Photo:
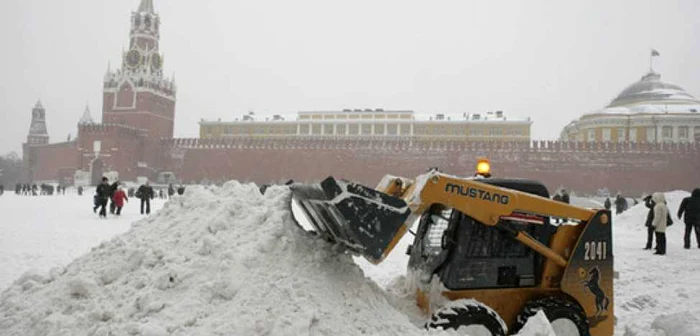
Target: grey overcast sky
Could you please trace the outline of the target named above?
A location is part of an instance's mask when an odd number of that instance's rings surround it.
[[[504,110],[509,117],[532,118],[534,139],[555,139],[563,126],[583,113],[603,107],[623,89],[647,72],[651,46],[661,53],[654,66],[664,80],[679,85],[695,96],[700,96],[700,1],[639,1],[467,1],[358,0],[348,1],[316,0],[198,0],[154,0],[161,19],[161,46],[166,74],[175,73],[178,86],[175,131],[177,137],[198,137],[198,120],[232,120],[252,109],[259,115],[281,114],[293,117],[296,111],[359,108],[411,109],[421,114],[477,112]],[[70,132],[74,138],[77,124],[87,102],[95,119],[101,120],[101,82],[109,61],[114,66],[121,64],[121,51],[128,45],[129,19],[141,0],[4,0],[0,2],[0,40],[3,46],[0,56],[0,155],[14,150],[21,153],[21,143],[26,140],[32,107],[39,98],[47,111],[47,122],[51,142],[64,141]]]

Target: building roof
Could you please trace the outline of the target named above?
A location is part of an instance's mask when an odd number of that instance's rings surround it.
[[[139,6],[138,11],[139,12],[155,13],[154,9],[153,0],[141,0],[141,2]]]
[[[607,107],[615,107],[643,103],[681,104],[700,104],[700,101],[688,93],[679,86],[661,81],[660,73],[650,72],[645,75],[637,82],[629,86],[625,89],[614,99],[610,103]]]
[[[700,101],[687,92],[679,86],[661,81],[661,75],[652,71],[644,75],[639,81],[634,83],[626,88],[604,108],[589,112],[584,114],[581,118],[587,118],[604,115],[627,115],[650,114],[689,114],[700,115]]]

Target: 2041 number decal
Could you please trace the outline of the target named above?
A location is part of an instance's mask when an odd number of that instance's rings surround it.
[[[584,243],[585,252],[584,250],[584,260],[588,261],[589,260],[607,260],[607,241],[588,241]]]

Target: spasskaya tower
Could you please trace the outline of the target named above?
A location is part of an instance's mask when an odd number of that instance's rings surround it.
[[[161,23],[159,15],[154,10],[153,0],[141,0],[139,7],[131,16],[129,47],[127,51],[122,54],[121,66],[115,72],[108,68],[104,77],[103,88],[103,109],[102,122],[106,124],[118,124],[145,131],[146,139],[151,142],[157,142],[162,138],[172,138],[174,125],[176,94],[176,86],[173,79],[166,78],[163,74],[163,55],[159,49],[159,42]],[[146,156],[152,154],[147,150]]]

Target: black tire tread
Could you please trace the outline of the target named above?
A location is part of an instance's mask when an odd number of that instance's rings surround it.
[[[431,319],[425,326],[430,329],[444,329],[442,330],[452,329],[456,330],[461,326],[467,325],[464,321],[475,320],[480,320],[491,332],[495,336],[506,336],[506,331],[499,321],[500,318],[495,311],[484,305],[478,306],[472,303],[459,307],[441,308],[432,315]]]
[[[521,312],[517,317],[515,322],[511,329],[515,333],[520,331],[530,317],[534,316],[538,311],[543,310],[549,321],[564,317],[562,314],[568,312],[569,317],[579,329],[581,335],[586,336],[590,335],[589,328],[589,322],[583,310],[579,304],[563,298],[557,297],[546,297],[530,301],[524,306]]]

